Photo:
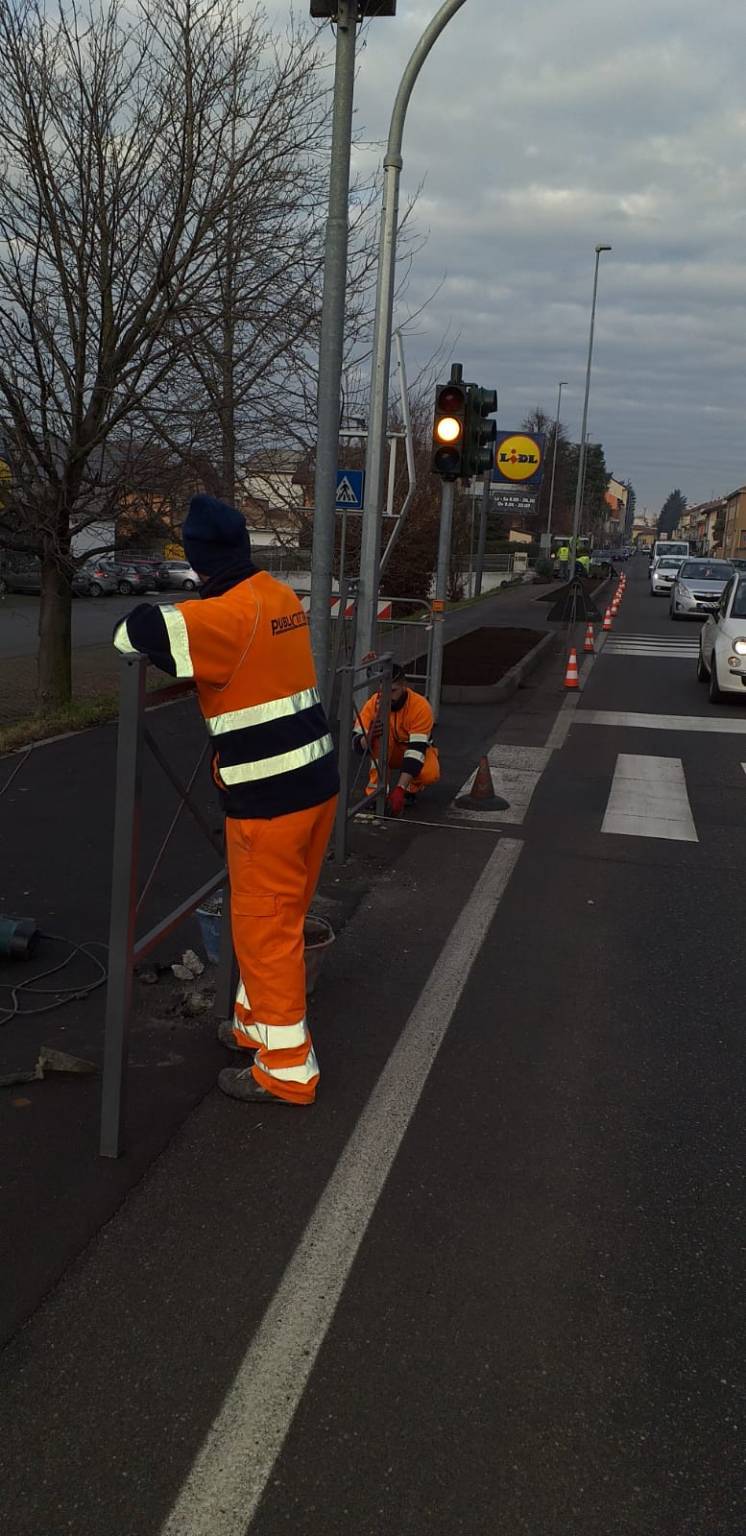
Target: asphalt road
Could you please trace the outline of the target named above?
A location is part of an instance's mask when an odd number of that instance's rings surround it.
[[[177,592],[155,593],[128,598],[115,594],[94,600],[85,598],[74,599],[72,607],[72,636],[74,649],[109,643],[117,616],[129,612],[142,601],[159,602],[185,601],[189,595]],[[32,596],[10,594],[0,600],[0,658],[35,655],[38,647],[39,599]],[[503,617],[518,597],[520,607],[532,602],[535,595],[529,588],[513,588],[491,599],[486,597],[479,608],[480,622],[512,622]],[[452,637],[474,627],[475,622],[471,605],[449,613],[446,620],[448,635]],[[528,617],[542,628],[545,615],[540,608],[531,608]]]
[[[698,626],[674,625],[646,592],[647,561],[636,562],[616,629],[545,753],[546,715],[521,705],[497,730],[503,764],[513,762],[512,822],[452,823],[434,798],[434,826],[410,836],[393,871],[349,924],[313,1019],[323,1078],[313,1111],[250,1109],[207,1095],[138,1189],[5,1352],[0,1441],[4,1515],[14,1536],[278,1536],[289,1529],[307,1536],[520,1536],[743,1536],[743,1256],[737,1240],[742,1204],[743,989],[739,939],[746,835],[746,708],[710,706],[687,653]],[[681,728],[680,716],[725,723],[727,731]],[[618,635],[637,636],[634,655],[616,654]]]
[[[142,601],[160,602],[172,601],[182,594],[151,593],[146,596],[127,598],[116,594],[98,599],[76,598],[72,606],[72,635],[74,648],[101,644],[110,641],[117,617],[130,611]],[[12,593],[0,599],[0,657],[29,656],[36,654],[38,645],[39,598]]]

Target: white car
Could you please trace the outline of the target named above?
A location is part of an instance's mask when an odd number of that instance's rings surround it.
[[[726,586],[715,613],[708,617],[701,630],[697,672],[698,679],[703,682],[709,680],[709,696],[713,703],[721,702],[726,694],[738,694],[746,698],[746,573],[736,572]]]
[[[676,578],[678,571],[684,560],[684,556],[667,556],[660,556],[651,563],[650,570],[650,588],[651,596],[670,594],[671,588]]]

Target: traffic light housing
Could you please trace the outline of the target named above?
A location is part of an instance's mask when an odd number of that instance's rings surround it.
[[[433,435],[432,471],[448,482],[457,479],[465,474],[464,463],[466,444],[469,385],[453,380],[436,388]]]
[[[497,423],[489,418],[497,411],[497,393],[473,384],[467,386],[468,394],[463,475],[467,478],[479,477],[494,467],[494,445],[497,434]]]
[[[359,0],[358,11],[361,19],[373,16],[394,16],[396,12],[396,0]],[[338,8],[337,0],[311,0],[310,9],[311,18],[324,19],[337,18]]]

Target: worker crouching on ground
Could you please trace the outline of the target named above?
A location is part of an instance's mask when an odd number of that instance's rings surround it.
[[[392,669],[391,703],[387,760],[387,811],[394,816],[400,816],[408,804],[413,804],[423,789],[439,780],[440,770],[437,750],[432,746],[433,716],[431,706],[425,698],[407,686],[404,669],[397,664]],[[377,761],[380,755],[383,726],[380,716],[380,693],[376,693],[364,704],[354,728],[354,747],[362,755],[368,749],[372,754],[367,794],[372,795],[377,792],[379,782]],[[397,784],[391,788],[391,778],[397,772]]]
[[[313,1103],[319,1071],[306,1019],[304,920],[315,891],[334,817],[339,782],[331,735],[318,692],[306,615],[293,590],[254,566],[244,516],[229,505],[206,495],[193,496],[183,530],[184,552],[201,579],[200,598],[170,606],[140,605],[118,626],[113,642],[122,654],[141,653],[174,677],[194,679],[203,716],[213,744],[212,772],[225,812],[233,940],[241,977],[233,1021],[219,1026],[220,1041],[247,1054],[245,1067],[222,1070],[217,1081],[223,1093],[247,1102]]]

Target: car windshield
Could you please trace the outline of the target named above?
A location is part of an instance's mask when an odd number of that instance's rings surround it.
[[[728,562],[722,561],[687,561],[682,565],[679,574],[683,580],[716,581],[726,581],[733,573],[733,568]]]
[[[737,584],[731,607],[730,616],[733,618],[746,619],[746,580],[742,579]]]
[[[677,568],[682,563],[681,558],[669,557],[660,557],[657,563],[657,569],[666,568]]]

